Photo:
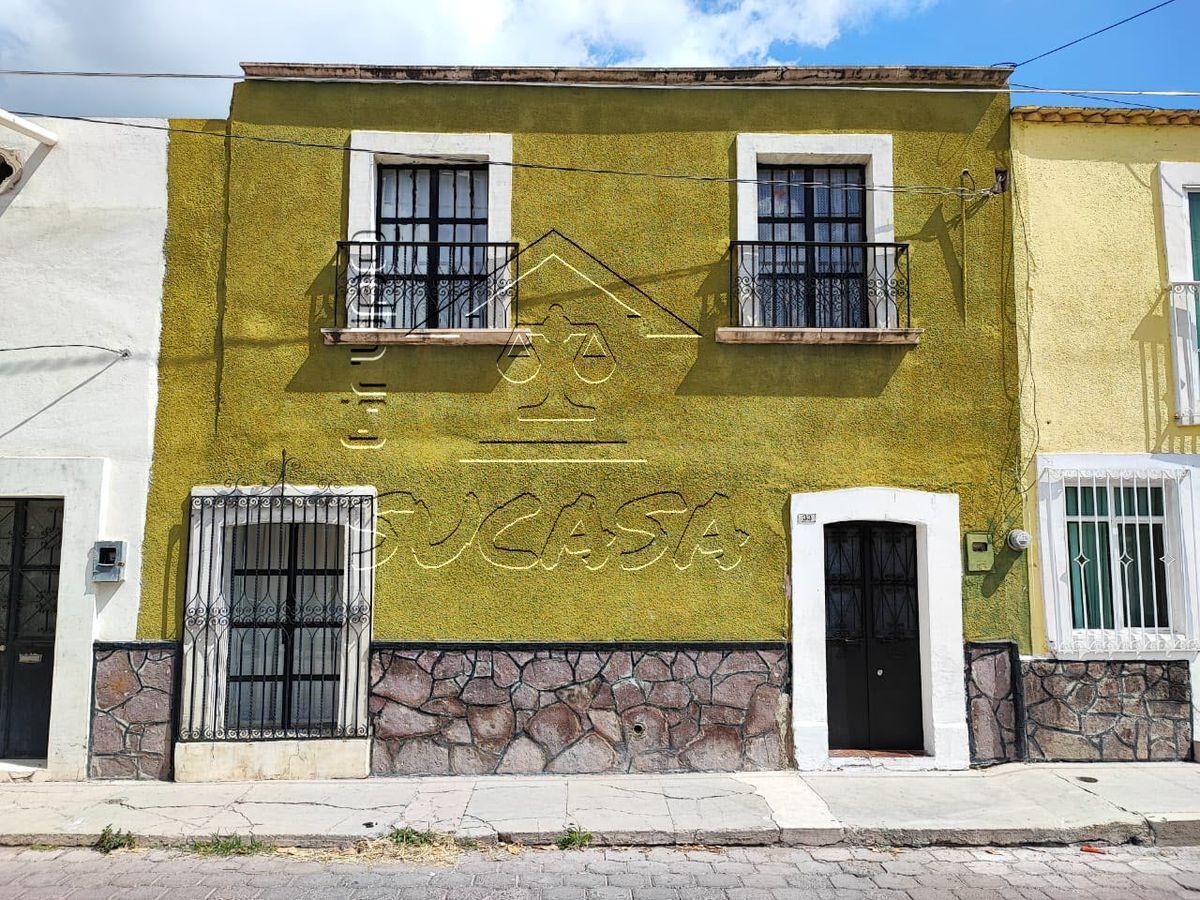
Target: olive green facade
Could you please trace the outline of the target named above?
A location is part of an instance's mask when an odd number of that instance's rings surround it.
[[[169,149],[169,218],[159,399],[138,637],[180,636],[189,491],[200,484],[273,484],[286,450],[290,484],[370,485],[380,492],[373,637],[400,641],[779,641],[800,627],[788,615],[789,495],[872,484],[959,494],[962,531],[991,531],[999,548],[993,571],[963,576],[965,639],[1013,638],[1029,649],[1025,562],[1003,547],[1003,533],[1022,524],[1009,198],[896,189],[895,240],[911,244],[912,324],[924,330],[919,346],[717,344],[716,327],[729,324],[729,247],[735,220],[735,140],[743,132],[892,134],[895,186],[958,187],[963,168],[982,186],[1008,165],[1008,94],[445,84],[291,83],[253,80],[236,86],[229,121],[175,121]],[[333,321],[336,243],[347,234],[348,146],[352,130],[512,134],[512,233],[520,245],[519,324],[541,323],[554,340],[535,361],[495,346],[394,346],[371,352],[323,344],[321,329]],[[521,412],[564,396],[593,412],[584,423],[531,422]],[[703,176],[690,179],[558,170],[554,167]],[[602,354],[579,353],[586,334],[603,335]]]

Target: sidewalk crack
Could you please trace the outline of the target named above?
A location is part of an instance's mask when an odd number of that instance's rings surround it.
[[[1120,811],[1137,818],[1153,839],[1154,831],[1149,819],[1145,814],[1126,807],[1102,795],[1090,788],[1087,783],[1066,777],[1060,771],[1052,771],[1053,775],[1065,783],[1083,791]]]

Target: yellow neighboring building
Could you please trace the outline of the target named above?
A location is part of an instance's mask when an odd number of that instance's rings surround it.
[[[1020,342],[1023,458],[1026,464],[1026,519],[1034,540],[1029,555],[1032,645],[1036,658],[1021,661],[1029,758],[1101,759],[1186,757],[1191,751],[1200,623],[1196,529],[1200,507],[1200,354],[1197,347],[1197,307],[1200,270],[1200,114],[1194,112],[1022,107],[1013,110],[1015,289]]]

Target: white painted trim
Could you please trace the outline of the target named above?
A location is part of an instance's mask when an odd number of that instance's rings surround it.
[[[923,759],[881,760],[882,767],[904,769],[923,768],[960,769],[969,767],[969,744],[966,717],[959,506],[958,495],[883,487],[863,487],[792,495],[790,507],[791,535],[793,730],[796,762],[799,769],[845,767],[858,761],[831,759],[828,750],[827,684],[825,637],[825,564],[824,525],[837,522],[863,520],[907,523],[916,526],[923,725],[927,757]]]
[[[488,242],[511,242],[512,184],[512,162],[512,135],[502,133],[452,133],[352,131],[349,171],[347,240],[374,240],[376,233],[376,188],[377,168],[380,163],[435,163],[442,159],[457,161],[496,162],[488,170]]]
[[[54,132],[35,123],[0,108],[0,124],[24,136],[32,139],[47,147],[52,147],[56,145],[59,139]]]
[[[1064,652],[1055,648],[1060,632],[1057,619],[1062,612],[1061,592],[1057,588],[1054,555],[1056,551],[1056,528],[1061,529],[1062,516],[1056,514],[1057,497],[1044,491],[1043,475],[1050,470],[1110,470],[1114,472],[1152,472],[1156,470],[1185,468],[1200,469],[1200,456],[1183,454],[1038,454],[1036,459],[1038,479],[1034,488],[1037,492],[1038,520],[1037,551],[1042,572],[1042,605],[1051,657],[1064,660],[1156,660],[1177,659],[1188,660],[1192,692],[1192,734],[1200,734],[1200,653],[1188,649],[1165,650],[1106,650],[1098,653]],[[1183,528],[1193,541],[1183,547],[1182,611],[1194,628],[1200,621],[1200,558],[1196,557],[1195,528]],[[1200,472],[1195,472],[1180,485],[1186,486],[1176,501],[1177,515],[1186,516],[1186,522],[1195,522],[1195,512],[1200,509]]]
[[[347,739],[289,740],[246,742],[179,742],[175,744],[174,763],[174,779],[178,782],[212,782],[273,780],[277,779],[312,780],[351,778],[366,778],[370,773],[371,738],[351,738]]]
[[[1187,193],[1193,190],[1200,191],[1200,162],[1164,162],[1159,163],[1159,169],[1163,222],[1163,236],[1167,262],[1168,282],[1181,282],[1193,280],[1193,266],[1190,235],[1189,213]]]
[[[1159,163],[1159,176],[1163,223],[1163,239],[1167,268],[1167,279],[1170,285],[1192,281],[1194,276],[1189,215],[1188,192],[1200,190],[1200,163],[1164,162]],[[1182,425],[1200,425],[1200,348],[1197,343],[1196,291],[1169,289],[1167,294],[1169,323],[1172,338],[1174,386],[1177,422]]]
[[[758,164],[861,164],[866,167],[865,180],[867,185],[893,183],[893,139],[891,134],[819,134],[741,133],[736,138],[736,176],[739,180],[737,186],[736,227],[737,240],[754,242],[758,238],[757,193]],[[866,234],[869,242],[895,242],[893,196],[890,191],[869,191],[870,202],[866,206]]]
[[[0,497],[60,498],[64,500],[47,765],[49,778],[56,780],[84,780],[87,776],[92,697],[93,642],[96,630],[96,587],[89,577],[93,542],[103,537],[109,464],[105,458],[4,458],[0,460]]]

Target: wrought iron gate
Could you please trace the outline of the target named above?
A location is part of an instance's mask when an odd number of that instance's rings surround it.
[[[373,579],[374,495],[334,489],[270,488],[197,493],[191,500],[186,606],[184,612],[184,680],[180,740],[246,740],[366,736],[366,697]]]

